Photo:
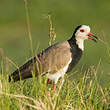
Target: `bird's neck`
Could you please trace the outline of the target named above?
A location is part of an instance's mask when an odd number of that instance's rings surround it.
[[[73,35],[68,41],[70,42],[72,46],[75,45],[77,45],[79,49],[81,49],[83,52],[84,48],[84,40],[81,39],[77,37],[76,39]]]
[[[83,51],[84,49],[84,40],[77,37],[76,38],[76,43],[81,50]]]

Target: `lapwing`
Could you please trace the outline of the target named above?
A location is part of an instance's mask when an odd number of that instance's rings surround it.
[[[42,52],[38,54],[37,55],[22,66],[11,74],[9,77],[9,83],[12,79],[14,82],[16,81],[25,79],[30,78],[33,76],[32,73],[36,75],[34,76],[45,75],[46,75],[48,79],[47,84],[48,84],[51,79],[53,82],[53,90],[55,90],[57,81],[61,77],[63,78],[65,74],[66,73],[71,71],[79,61],[81,57],[84,50],[84,40],[88,39],[92,39],[93,41],[97,41],[97,37],[91,33],[90,32],[90,27],[86,25],[80,25],[76,27],[71,38],[69,40],[61,42],[59,42],[49,47]],[[34,73],[33,71],[34,69]]]

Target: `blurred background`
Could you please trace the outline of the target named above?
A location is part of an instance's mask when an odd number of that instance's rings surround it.
[[[79,63],[75,68],[73,71],[78,71],[78,72],[82,71],[82,67],[84,72],[88,67],[95,66],[96,69],[98,67],[97,66],[100,62],[100,65],[98,69],[99,81],[103,86],[107,85],[110,81],[110,27],[110,0],[67,0],[28,0],[28,5],[31,28],[32,38],[32,43],[34,54],[38,49],[37,53],[44,49],[48,47],[49,37],[49,22],[46,16],[50,13],[51,13],[52,23],[53,21],[53,26],[56,32],[56,38],[55,42],[62,41],[69,39],[72,35],[75,27],[81,24],[85,24],[90,26],[91,28],[91,32],[97,36],[100,39],[97,44],[90,40],[85,41],[85,49],[82,58]],[[19,66],[23,64],[32,56],[31,52],[30,43],[28,35],[26,20],[26,13],[24,4],[24,0],[0,0],[0,47],[2,51],[3,49],[4,55],[4,56],[9,58],[10,59]],[[10,71],[14,70],[12,66]]]

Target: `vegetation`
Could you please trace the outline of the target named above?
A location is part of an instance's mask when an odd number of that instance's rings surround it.
[[[2,82],[2,89],[1,87],[0,89],[0,110],[45,110],[109,110],[110,108],[110,86],[106,87],[103,89],[97,80],[97,68],[95,71],[94,67],[91,67],[87,72],[83,73],[77,73],[79,74],[77,80],[68,80],[71,79],[72,74],[67,76],[66,74],[65,78],[65,82],[64,83],[60,80],[58,84],[57,83],[57,88],[55,92],[51,91],[52,85],[51,83],[48,88],[47,86],[46,88],[46,82],[47,80],[44,76],[43,78],[39,77],[39,79],[34,78],[23,81],[17,82],[15,83],[11,82],[10,85],[7,81],[7,78],[4,78],[7,76],[1,75],[0,78]],[[83,78],[82,76],[81,74],[83,74]],[[0,83],[0,88],[1,86],[1,84]]]
[[[109,7],[109,1],[105,1],[101,0],[99,2],[94,0],[93,1],[89,1],[81,2],[80,4],[76,1],[69,0],[71,1],[67,2],[66,0],[62,1],[42,1],[38,0],[34,1],[30,1],[24,0],[24,6],[23,2],[15,0],[8,1],[2,0],[1,4],[6,4],[0,7],[2,11],[7,15],[0,14],[3,15],[0,19],[0,31],[1,35],[4,34],[0,38],[0,47],[4,47],[0,49],[0,66],[1,64],[0,73],[0,110],[109,110],[110,108],[110,67],[109,69],[110,63],[110,46],[108,34],[109,32],[108,27],[110,15],[108,15]],[[62,79],[58,81],[57,87],[55,92],[52,91],[52,83],[47,88],[46,84],[47,78],[39,76],[37,80],[33,75],[33,78],[24,81],[20,81],[15,83],[14,82],[8,83],[8,75],[14,70],[19,67],[17,64],[22,64],[28,60],[30,56],[34,56],[35,50],[45,48],[49,44],[44,41],[48,41],[50,46],[53,43],[56,37],[56,33],[52,22],[51,17],[48,13],[49,11],[53,11],[52,15],[56,25],[56,29],[58,36],[64,36],[64,38],[59,37],[55,40],[68,39],[72,30],[69,28],[72,26],[76,27],[76,24],[90,24],[93,28],[93,32],[98,33],[99,39],[98,44],[95,44],[96,46],[90,41],[85,44],[90,50],[85,49],[84,56],[81,61],[79,65],[74,69],[74,71],[69,74],[65,75],[65,82],[62,82]],[[36,48],[36,43],[38,44],[38,40],[41,42],[39,47],[37,44],[37,49]],[[71,32],[65,35],[65,31]],[[23,36],[28,36],[28,38],[24,38]],[[42,14],[46,14],[41,18]],[[8,12],[14,13],[12,15]],[[48,37],[48,32],[49,34],[49,40]],[[24,22],[26,22],[26,26]],[[104,14],[104,16],[101,15]],[[47,29],[47,31],[44,30]]]

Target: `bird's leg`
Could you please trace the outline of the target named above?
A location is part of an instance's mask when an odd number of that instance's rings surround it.
[[[53,93],[55,91],[56,87],[56,83],[53,83]]]
[[[50,79],[48,79],[47,82],[46,86],[47,84],[47,87],[50,81]]]

